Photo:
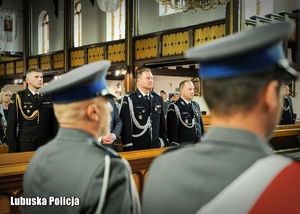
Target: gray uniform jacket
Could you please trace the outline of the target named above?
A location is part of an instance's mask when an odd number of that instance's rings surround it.
[[[230,183],[248,168],[257,160],[268,155],[273,154],[268,146],[266,141],[258,136],[242,130],[216,127],[211,127],[205,135],[201,144],[195,144],[187,146],[167,152],[156,159],[154,161],[150,168],[144,188],[142,200],[142,214],[152,213],[150,214],[184,214],[195,213],[202,206],[213,198]]]
[[[25,197],[33,199],[38,197],[48,199],[47,206],[23,206],[23,213],[41,213],[58,214],[95,213],[99,202],[100,195],[102,194],[105,167],[105,157],[108,153],[110,157],[110,167],[107,189],[102,213],[112,214],[117,213],[135,213],[136,208],[139,206],[136,200],[137,198],[135,187],[132,189],[131,173],[126,164],[114,151],[101,145],[96,145],[97,141],[94,137],[87,133],[80,130],[61,128],[58,133],[57,137],[52,141],[38,149],[32,159],[26,172],[25,172],[23,185]],[[61,206],[67,198],[79,198],[79,206]],[[54,204],[50,205],[50,200],[53,196],[57,200],[58,205]]]

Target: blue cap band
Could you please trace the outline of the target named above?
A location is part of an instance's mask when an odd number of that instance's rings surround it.
[[[93,83],[86,85],[78,87],[70,88],[70,90],[65,90],[61,92],[55,93],[52,95],[52,99],[54,103],[64,103],[77,101],[89,99],[97,96],[100,95],[101,91],[107,88],[106,82],[105,78],[102,78],[97,81]]]
[[[261,49],[257,51],[243,55],[233,56],[235,57],[230,57],[220,60],[211,61],[207,62],[203,62],[200,64],[199,75],[204,78],[220,78],[225,77],[236,76],[246,74],[254,71],[258,71],[269,68],[275,64],[281,59],[284,58],[283,48],[281,43],[280,43],[267,49]]]

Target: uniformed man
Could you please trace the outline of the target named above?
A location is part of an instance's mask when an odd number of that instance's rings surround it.
[[[287,39],[292,29],[291,23],[279,22],[262,26],[258,26],[249,30],[226,36],[206,44],[192,48],[184,55],[189,59],[200,63],[199,75],[201,76],[205,101],[210,109],[211,126],[203,137],[201,143],[184,146],[169,151],[155,159],[150,167],[143,190],[142,203],[142,210],[143,214],[161,213],[166,214],[183,213],[187,214],[195,213],[204,205],[210,201],[228,185],[258,160],[273,154],[268,144],[270,138],[279,120],[282,107],[281,87],[285,79],[296,79],[298,74],[290,65],[284,54],[282,40]]]
[[[124,151],[137,150],[163,147],[168,145],[167,134],[165,126],[165,119],[163,110],[162,99],[158,94],[152,91],[153,85],[153,76],[150,69],[146,68],[137,71],[137,90],[129,95],[124,97],[121,109],[120,116],[122,120],[124,125],[122,129],[121,137]]]
[[[6,128],[9,152],[17,152],[34,151],[40,146],[45,144],[55,136],[58,128],[57,121],[54,115],[52,102],[50,96],[39,93],[39,89],[43,86],[43,75],[42,70],[35,68],[31,68],[27,70],[26,77],[26,82],[28,87],[24,90],[19,91],[13,94],[9,106],[7,122],[7,130]]]
[[[194,97],[194,84],[189,80],[184,80],[179,84],[180,98],[174,103],[170,103],[167,114],[167,126],[168,138],[171,145],[175,145],[188,144],[200,142],[202,136],[204,132],[204,128],[201,116],[201,112],[200,107],[198,103],[192,100]]]
[[[52,93],[55,114],[60,125],[59,133],[52,141],[38,149],[31,160],[25,173],[23,185],[26,204],[23,208],[23,213],[38,214],[51,214],[55,213],[68,214],[90,213],[117,214],[121,213],[128,214],[140,213],[139,200],[128,162],[111,149],[104,146],[97,140],[99,136],[106,136],[110,131],[110,126],[112,106],[109,101],[111,94],[107,87],[105,77],[110,65],[109,61],[105,60],[92,63],[75,69],[63,75],[60,79],[52,81],[40,91],[45,94]],[[42,205],[31,206],[33,200],[38,200],[47,202]]]

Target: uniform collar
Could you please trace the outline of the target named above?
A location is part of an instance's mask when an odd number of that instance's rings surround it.
[[[147,93],[149,94],[146,94],[141,90],[138,88],[138,89],[144,98],[145,95],[149,95],[147,96],[150,97],[150,92]]]
[[[186,104],[187,105],[190,103],[192,103],[192,101],[189,101],[185,100],[182,96],[181,98]]]
[[[36,92],[32,91],[29,87],[28,89],[33,95],[38,94],[39,96],[39,92]]]

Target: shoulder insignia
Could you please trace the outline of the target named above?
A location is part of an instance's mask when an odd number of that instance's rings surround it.
[[[196,101],[192,101],[192,103],[198,107],[200,107],[200,106]]]
[[[174,110],[175,106],[174,108],[175,103],[170,103],[168,107],[168,109],[173,108]]]
[[[25,92],[25,90],[22,90],[15,92],[15,94],[21,94]]]
[[[129,93],[127,97],[130,97],[136,94],[135,90],[134,92],[131,92],[130,95]]]
[[[153,95],[157,96],[161,96],[160,95],[153,91],[149,92]]]

